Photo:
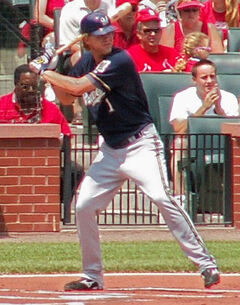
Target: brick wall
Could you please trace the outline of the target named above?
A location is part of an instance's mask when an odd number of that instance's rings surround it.
[[[31,125],[25,124],[17,125],[0,124],[0,232],[51,232],[60,230],[60,200],[59,196],[60,186],[60,143],[59,139],[60,131],[60,126],[55,124],[47,124]]]
[[[232,138],[232,179],[233,183],[232,187],[233,193],[233,223],[234,227],[240,229],[240,124],[233,124],[225,123],[222,127],[222,132],[226,134],[230,134]]]

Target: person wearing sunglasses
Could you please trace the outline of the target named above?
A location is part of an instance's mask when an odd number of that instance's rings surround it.
[[[15,87],[13,91],[0,97],[0,123],[28,123],[32,124],[45,123],[50,123],[59,124],[61,127],[61,131],[62,135],[71,136],[71,130],[64,116],[55,103],[48,101],[42,91],[42,84],[38,75],[31,70],[27,64],[24,64],[17,67],[14,72],[14,83]]]
[[[139,43],[129,48],[128,51],[136,65],[138,72],[153,71],[158,71],[171,70],[175,64],[177,59],[180,55],[174,48],[158,45],[161,37],[162,30],[160,26],[160,20],[158,12],[148,8],[142,10],[138,13],[137,20],[137,35],[139,39]]]
[[[132,11],[127,14],[114,23],[113,24],[116,28],[116,30],[114,34],[114,46],[119,48],[126,49],[135,44],[139,42],[138,38],[136,34],[136,19],[138,8],[138,6],[139,0],[116,0],[116,7],[117,7],[127,2],[131,4],[132,6]]]
[[[174,72],[191,72],[193,67],[196,63],[202,59],[207,59],[211,51],[210,42],[210,41],[209,37],[205,34],[201,32],[194,32],[187,35],[186,36],[184,40],[183,50],[181,55],[183,55],[177,60],[176,64],[172,70]]]
[[[172,23],[167,27],[163,31],[160,43],[167,46],[175,48],[178,52],[181,52],[183,47],[184,38],[187,34],[198,31],[198,32],[202,32],[209,36],[210,40],[210,45],[213,53],[220,53],[224,52],[224,49],[222,41],[217,29],[214,24],[213,24],[199,20],[200,8],[204,6],[200,1],[196,0],[181,0],[178,2],[177,9],[180,17],[178,21]]]

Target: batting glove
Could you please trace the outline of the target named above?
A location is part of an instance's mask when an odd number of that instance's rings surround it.
[[[29,66],[32,71],[38,74],[42,74],[45,70],[55,70],[57,66],[58,60],[58,55],[56,55],[56,52],[54,48],[48,48],[44,53],[44,54],[36,58],[29,63]]]

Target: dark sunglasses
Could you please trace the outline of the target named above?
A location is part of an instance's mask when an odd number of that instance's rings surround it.
[[[161,28],[145,28],[147,29],[143,29],[142,32],[146,35],[148,35],[153,32],[156,34],[159,33],[160,29]]]
[[[200,10],[197,8],[191,8],[187,9],[183,9],[184,12],[197,12]]]
[[[22,83],[18,83],[18,84],[21,88],[21,89],[29,91],[31,88],[33,91],[37,91],[38,90],[38,86],[36,85],[26,84]]]

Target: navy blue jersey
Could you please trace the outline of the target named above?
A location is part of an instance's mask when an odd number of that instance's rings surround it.
[[[140,131],[144,127],[150,123],[152,123],[152,119],[149,113],[148,103],[139,75],[131,58],[124,50],[113,48],[112,52],[103,59],[97,66],[91,52],[86,52],[70,72],[70,76],[78,77],[86,75],[96,87],[95,91],[83,93],[83,99],[94,119],[99,131],[103,136],[107,144],[114,147],[117,144]]]

